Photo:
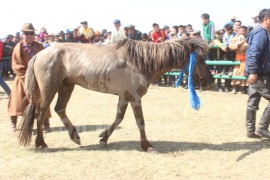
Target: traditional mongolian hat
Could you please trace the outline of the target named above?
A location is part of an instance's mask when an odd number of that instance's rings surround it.
[[[21,31],[25,32],[26,30],[26,32],[31,31],[35,31],[35,29],[33,25],[31,24],[33,23],[25,23],[23,26]]]

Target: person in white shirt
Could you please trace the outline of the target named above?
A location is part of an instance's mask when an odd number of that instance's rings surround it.
[[[114,21],[114,23],[115,29],[113,31],[111,37],[111,43],[112,43],[125,39],[126,37],[124,33],[123,27],[122,29],[121,26],[121,21],[117,19]]]

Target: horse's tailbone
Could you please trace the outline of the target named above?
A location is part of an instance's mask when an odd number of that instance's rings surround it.
[[[19,138],[20,145],[25,146],[29,145],[31,142],[32,133],[35,116],[35,106],[34,101],[35,103],[34,97],[35,91],[37,84],[37,83],[34,71],[34,63],[36,59],[36,56],[34,56],[30,62],[29,61],[28,68],[26,73],[25,82],[25,91],[26,95],[30,100],[29,104],[26,108],[23,115],[22,121],[20,125],[20,129]]]

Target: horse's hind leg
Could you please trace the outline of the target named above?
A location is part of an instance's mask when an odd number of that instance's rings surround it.
[[[119,97],[119,100],[117,108],[117,112],[115,120],[111,126],[100,134],[100,137],[102,137],[100,140],[100,144],[104,146],[106,146],[108,139],[111,135],[114,130],[122,121],[124,117],[126,110],[126,109],[128,105],[128,101],[124,100],[126,99],[122,97]]]
[[[58,91],[58,97],[57,102],[55,107],[55,111],[59,116],[61,119],[61,120],[65,126],[68,130],[69,135],[72,141],[76,142],[75,143],[80,145],[81,144],[79,135],[78,135],[77,131],[69,119],[66,114],[66,110],[67,104],[69,101],[75,85],[74,84],[68,85],[64,83],[63,82]]]
[[[151,152],[156,152],[153,146],[148,142],[145,131],[145,123],[142,110],[141,100],[142,99],[131,102],[131,104],[136,121],[136,123],[139,129],[140,133],[141,142],[141,146],[144,151]]]
[[[40,91],[44,93],[41,94],[41,101],[38,108],[37,115],[37,135],[35,143],[35,147],[37,148],[42,147],[40,148],[44,148],[48,147],[45,142],[44,140],[43,133],[43,123],[45,116],[50,104],[52,101],[56,93],[56,89],[54,93],[54,91],[50,89],[50,92]]]

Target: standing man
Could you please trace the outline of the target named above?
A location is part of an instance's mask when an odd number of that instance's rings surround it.
[[[112,33],[111,36],[111,43],[112,43],[122,40],[126,38],[124,31],[121,27],[121,21],[117,19],[113,22],[115,27],[115,28]]]
[[[140,31],[136,30],[134,25],[129,25],[128,28],[128,37],[129,39],[138,40],[142,40],[141,36],[142,34]]]
[[[3,44],[4,46],[3,57],[9,57],[9,58],[4,60],[3,63],[3,70],[4,74],[8,77],[13,77],[13,73],[14,74],[11,67],[11,58],[13,50],[16,44],[12,41],[12,35],[8,35],[6,38],[4,43]]]
[[[8,106],[8,112],[11,118],[11,127],[13,131],[16,131],[17,117],[23,115],[24,111],[28,104],[24,90],[25,73],[26,73],[28,63],[32,57],[36,55],[40,51],[44,49],[43,45],[35,41],[35,29],[31,23],[25,23],[22,28],[23,36],[23,40],[15,46],[12,57],[12,68],[16,76],[14,80],[14,86],[11,93],[10,98]],[[50,113],[49,109],[44,122],[44,131],[50,131],[49,121]],[[36,95],[38,96],[34,99],[38,100],[40,95],[39,90],[37,90]],[[35,104],[38,105],[38,102]]]
[[[215,27],[213,22],[211,21],[210,20],[210,15],[205,13],[201,15],[202,21],[203,35],[203,39],[207,41],[209,45],[212,41],[214,41],[215,35]]]
[[[252,138],[258,138],[258,135],[268,138],[270,138],[270,133],[268,129],[270,121],[270,102],[266,107],[259,123],[259,126],[257,130],[257,135],[255,134],[256,112],[259,108],[259,103],[262,97],[269,101],[270,101],[270,49],[269,42],[270,20],[270,9],[264,9],[258,14],[258,19],[260,26],[251,32],[247,39],[248,45],[246,56],[245,73],[249,76],[247,82],[248,80],[249,86],[248,92],[249,98],[247,104],[246,119],[247,137]]]
[[[0,41],[0,85],[4,90],[6,93],[7,95],[3,98],[9,98],[10,93],[10,89],[9,86],[5,83],[2,77],[3,63],[2,59],[3,55],[2,57],[3,54],[2,54],[4,47],[4,46],[1,40]]]
[[[79,35],[84,35],[84,36],[89,42],[90,44],[94,36],[94,32],[92,28],[88,27],[88,23],[87,21],[83,21],[82,23],[81,21],[82,28],[80,28]]]

